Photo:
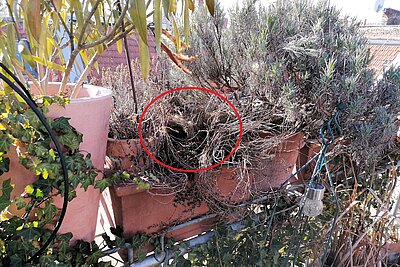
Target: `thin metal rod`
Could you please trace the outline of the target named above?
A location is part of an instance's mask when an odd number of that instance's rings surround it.
[[[138,121],[139,123],[138,104],[136,90],[133,77],[133,73],[131,63],[131,59],[130,59],[128,43],[127,38],[125,35],[123,38],[125,54],[128,68],[129,72],[131,86],[133,99],[134,101],[134,109],[137,123]],[[118,10],[121,14],[122,12],[121,2],[119,1],[118,1]],[[125,30],[125,25],[123,19],[121,23],[122,32],[126,31]]]
[[[146,257],[143,261],[134,262],[129,267],[144,267],[159,266],[167,259],[166,255],[171,255],[175,250],[172,248],[159,253],[155,253]],[[179,246],[179,256],[187,253],[190,249],[200,245],[208,242],[215,236],[215,232],[209,230],[208,232],[186,241],[182,242]],[[241,222],[236,222],[228,225],[232,230],[237,231],[243,228]]]

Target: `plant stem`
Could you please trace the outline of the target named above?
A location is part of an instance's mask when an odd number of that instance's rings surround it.
[[[100,3],[100,0],[97,0],[92,8],[91,12],[90,13],[87,17],[82,27],[81,32],[78,39],[78,46],[80,46],[82,44],[83,38],[85,34],[86,29],[89,24],[91,19],[96,11]]]
[[[18,41],[22,40],[21,39],[21,36],[19,32],[17,24],[13,14],[12,9],[8,1],[6,1],[6,5],[11,19],[17,36]]]
[[[136,91],[133,75],[131,63],[131,59],[130,59],[128,43],[127,38],[125,35],[123,38],[125,54],[128,68],[129,72],[131,86],[133,99],[134,101],[134,109],[136,117],[137,123],[139,118],[138,115],[138,107]],[[120,0],[118,0],[117,6],[120,13],[122,13],[121,8],[122,10]],[[123,20],[121,24],[122,32],[126,31],[125,30],[125,26]]]

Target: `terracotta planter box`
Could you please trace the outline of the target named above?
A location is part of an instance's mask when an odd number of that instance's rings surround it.
[[[110,188],[110,193],[115,222],[115,224],[121,226],[124,230],[124,238],[131,238],[134,234],[143,232],[150,233],[160,232],[164,229],[174,225],[205,214],[208,212],[208,208],[204,202],[195,207],[174,203],[175,194],[174,190],[169,188],[144,190],[138,189],[136,185],[132,183],[121,183],[115,184]],[[134,173],[151,166],[152,162],[150,158],[144,151],[138,139],[123,140],[109,139],[107,146],[107,166],[109,169],[130,171]],[[209,220],[205,222],[186,227],[169,233],[168,236],[180,240],[203,232],[210,229],[212,224]],[[147,139],[147,146],[151,149],[155,141]],[[117,159],[118,163],[113,162],[112,159]]]
[[[253,163],[246,173],[241,173],[239,168],[222,167],[221,171],[215,176],[215,189],[214,194],[219,195],[221,200],[234,204],[248,200],[252,197],[256,197],[261,194],[278,188],[297,170],[296,165],[300,149],[304,146],[304,133],[297,133],[284,140],[281,145],[274,150],[270,158],[261,160],[258,162]],[[296,180],[296,176],[290,180]]]
[[[166,228],[189,220],[189,219],[198,217],[205,214],[209,211],[205,203],[195,207],[186,206],[174,202],[175,193],[169,190],[152,189],[148,190],[140,190],[133,184],[115,185],[110,189],[110,193],[115,217],[115,224],[124,228],[124,237],[129,238],[138,233],[152,233],[159,232]],[[199,234],[210,229],[212,225],[212,219],[201,223],[195,224],[169,233],[167,236],[180,240]]]
[[[148,190],[138,190],[135,184],[121,184],[113,185],[110,192],[115,220],[115,224],[123,227],[125,237],[129,239],[133,235],[140,232],[153,233],[203,215],[209,212],[209,208],[204,202],[196,208],[174,203],[175,193],[171,190],[152,189]],[[239,174],[239,169],[223,167],[220,171],[215,171],[214,181],[211,181],[211,185],[204,194],[212,194],[219,201],[235,204],[261,194],[275,188],[279,188],[282,184],[296,169],[296,163],[299,151],[304,145],[303,134],[299,133],[289,137],[278,147],[274,150],[274,154],[269,158],[256,163],[246,174]],[[142,155],[142,163],[146,165],[148,155],[143,155],[143,151],[138,140],[110,140],[108,147],[108,155],[115,157],[122,156],[119,160],[126,167],[131,170],[135,169],[129,159],[133,155]],[[175,239],[180,240],[201,233],[210,229],[217,219],[213,219],[192,225],[170,233]],[[116,147],[123,153],[112,151]]]

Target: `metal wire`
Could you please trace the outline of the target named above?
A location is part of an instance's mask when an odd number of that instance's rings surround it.
[[[333,219],[332,226],[329,233],[326,245],[324,251],[321,263],[323,266],[328,256],[333,237],[334,231],[336,227],[337,221],[340,211],[340,207],[336,192],[329,169],[328,163],[326,160],[326,154],[330,145],[334,144],[335,140],[335,131],[342,135],[342,130],[339,122],[340,114],[346,107],[346,104],[340,103],[337,108],[337,110],[333,116],[321,126],[320,131],[320,137],[322,144],[320,152],[317,154],[318,156],[317,162],[315,166],[310,180],[304,193],[305,197],[310,189],[312,183],[317,180],[321,183],[321,172],[325,169],[326,176],[328,180],[330,189],[336,206],[336,210]],[[293,266],[295,266],[299,253],[300,247],[300,242],[295,242],[296,246],[294,254],[293,262]],[[298,214],[297,221],[302,218],[302,211],[304,206],[305,198],[303,198],[300,204],[300,208]],[[308,220],[308,216],[303,223],[304,230],[299,233],[299,240],[303,240],[306,226]],[[289,262],[289,258],[287,258],[287,263]]]
[[[46,129],[51,139],[54,143],[57,151],[60,158],[60,163],[62,167],[63,174],[64,180],[64,196],[61,212],[55,227],[52,232],[48,239],[32,257],[25,262],[26,263],[37,260],[39,256],[43,253],[51,242],[55,239],[56,235],[60,228],[66,213],[67,208],[68,204],[69,182],[65,159],[62,151],[61,146],[56,136],[47,122],[46,118],[39,109],[26,87],[22,83],[4,64],[0,62],[0,67],[5,70],[6,73],[10,75],[20,88],[19,88],[9,79],[2,73],[0,71],[0,78],[22,98],[34,112]]]

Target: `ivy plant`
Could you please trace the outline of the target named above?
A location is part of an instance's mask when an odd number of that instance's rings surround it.
[[[47,241],[51,234],[51,228],[58,219],[59,208],[54,204],[54,197],[64,194],[64,179],[59,156],[55,146],[45,128],[36,115],[22,99],[5,86],[4,90],[0,90],[0,180],[2,186],[0,192],[0,265],[7,266],[19,266],[30,261],[35,252]],[[81,153],[79,146],[82,141],[82,135],[71,126],[68,118],[61,117],[54,119],[47,119],[48,123],[60,142],[65,158],[69,181],[69,202],[76,196],[76,187],[82,187],[85,191],[89,186],[94,185],[97,173],[93,166],[90,155]],[[88,248],[84,251],[78,250],[83,243],[78,241],[78,249],[69,248],[69,242],[72,235],[59,235],[54,242],[49,246],[42,257],[38,261],[31,263],[40,266],[52,266],[59,262],[69,263],[62,266],[74,266],[79,265],[97,263],[97,259],[101,256],[94,244],[84,244]],[[26,185],[23,194],[13,198],[13,183],[25,177],[7,177],[10,166],[10,152],[13,150],[17,152],[20,164],[31,172],[35,179],[33,183]],[[61,97],[44,97],[36,100],[42,113],[46,114],[50,105],[54,104],[63,105],[68,104],[69,99]],[[16,160],[13,156],[11,160]]]

